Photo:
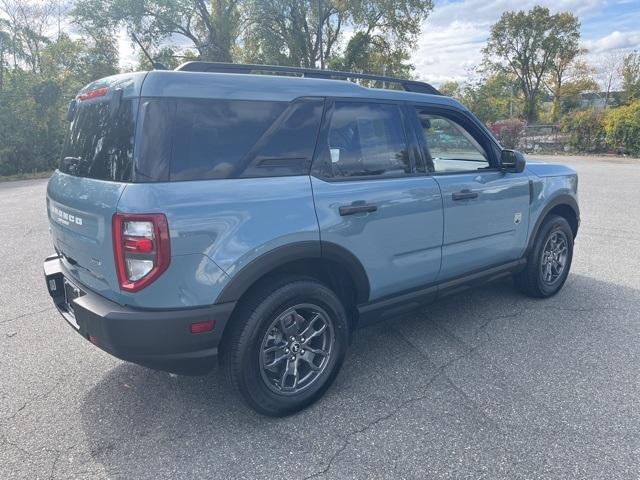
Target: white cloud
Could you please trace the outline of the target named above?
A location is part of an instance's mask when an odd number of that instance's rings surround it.
[[[584,46],[591,52],[596,53],[601,53],[613,50],[636,48],[640,45],[640,31],[633,31],[621,32],[617,30],[601,38],[593,40],[588,40],[583,42]]]
[[[464,0],[440,2],[436,1],[434,10],[423,26],[417,49],[412,56],[412,61],[416,67],[416,72],[420,78],[438,84],[451,78],[460,81],[473,77],[473,68],[482,61],[482,50],[489,35],[490,27],[499,19],[503,12],[511,10],[527,10],[536,5],[547,6],[552,12],[569,11],[577,15],[584,24],[588,19],[601,14],[601,10],[606,9],[606,1],[600,0],[522,0],[516,4],[511,0]],[[614,32],[602,38],[594,38],[584,42],[588,49],[607,49],[628,48],[639,43],[638,32]]]

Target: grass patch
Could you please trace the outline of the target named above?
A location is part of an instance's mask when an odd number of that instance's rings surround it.
[[[6,182],[22,180],[37,179],[47,178],[52,177],[53,171],[41,171],[43,172],[22,173],[6,176],[0,176],[0,182]]]

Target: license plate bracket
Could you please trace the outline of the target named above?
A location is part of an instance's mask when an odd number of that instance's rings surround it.
[[[75,320],[75,313],[73,305],[73,301],[80,297],[84,295],[84,293],[81,289],[71,282],[64,277],[63,281],[65,300],[65,306],[68,313],[73,319],[76,327],[79,328]]]

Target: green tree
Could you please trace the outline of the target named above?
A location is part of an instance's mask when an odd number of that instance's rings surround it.
[[[564,117],[561,126],[563,132],[569,134],[569,143],[575,150],[583,152],[599,152],[603,150],[605,145],[605,131],[603,125],[603,114],[593,109],[575,112]]]
[[[51,41],[47,35],[52,28],[56,19],[56,13],[57,5],[52,2],[36,2],[25,0],[0,0],[0,9],[11,32],[13,52],[12,51],[14,67],[20,59],[23,63],[34,72],[40,71],[39,65],[43,49]]]
[[[443,95],[452,97],[459,98],[461,94],[461,87],[459,82],[454,80],[449,80],[442,83],[438,88],[438,89]]]
[[[517,77],[519,87],[524,98],[524,115],[529,123],[533,123],[537,118],[537,100],[545,78],[549,74],[562,51],[571,48],[579,38],[579,21],[570,13],[564,12],[552,15],[547,8],[536,6],[529,11],[504,12],[498,22],[492,26],[489,39],[484,51],[486,65],[496,71],[509,71]]]
[[[4,82],[4,72],[7,64],[5,58],[9,52],[11,48],[12,42],[12,37],[10,33],[9,24],[5,19],[0,18],[0,92],[2,91]]]
[[[65,114],[68,103],[82,86],[97,78],[116,73],[117,52],[91,40],[73,40],[59,29],[56,36],[55,28],[56,18],[45,4],[26,2],[22,0],[0,0],[0,71],[2,80],[0,90],[0,175],[29,172],[50,169],[55,165],[66,130]]]
[[[590,92],[594,93],[600,90],[598,83],[588,75],[583,77],[577,77],[567,81],[563,85],[560,92],[561,94],[561,100],[560,104],[557,108],[557,113],[555,116],[556,111],[552,109],[552,121],[555,122],[563,115],[573,111],[578,110],[582,107],[582,94],[586,92]]]
[[[579,55],[587,52],[579,47],[579,39],[578,26],[572,35],[567,36],[566,45],[555,54],[551,63],[546,84],[553,98],[553,103],[551,116],[552,121],[556,122],[559,118],[561,114],[561,107],[563,95],[565,91],[565,83],[570,80],[575,84],[577,80],[581,80],[589,75],[589,68],[586,63],[577,61]],[[573,21],[577,22],[577,19],[570,14],[564,14],[561,20],[568,24]]]
[[[640,100],[634,100],[628,105],[608,110],[605,115],[604,120],[604,125],[606,136],[606,140],[609,145],[621,152],[629,153],[635,156],[640,156]]]
[[[76,22],[89,32],[99,32],[102,37],[107,31],[112,35],[123,25],[131,35],[148,44],[158,46],[173,42],[178,38],[190,42],[201,60],[230,62],[242,24],[243,1],[238,0],[117,0],[110,2],[99,0],[78,0],[73,13]]]
[[[245,58],[251,61],[309,67],[319,66],[322,61],[343,68],[380,72],[385,64],[388,73],[399,72],[409,75],[411,69],[407,64],[409,48],[414,45],[420,30],[422,21],[427,17],[433,7],[432,0],[321,0],[253,0],[248,3],[248,27],[243,42],[246,47]],[[355,31],[343,54],[338,51],[346,30]]]
[[[482,121],[487,125],[496,121],[512,117],[514,113],[522,109],[523,102],[521,98],[517,97],[517,83],[512,75],[503,71],[496,73],[490,74],[473,83],[468,84],[458,91],[454,96],[456,98],[468,108]]]
[[[621,69],[622,83],[624,93],[626,101],[629,102],[640,99],[640,52],[634,51],[624,57]]]
[[[329,69],[362,73],[370,73],[403,78],[412,78],[413,66],[409,64],[409,56],[405,49],[391,44],[383,38],[370,36],[364,32],[356,32],[349,41],[343,55],[336,55],[329,59],[328,64]],[[373,86],[378,86],[374,81]]]

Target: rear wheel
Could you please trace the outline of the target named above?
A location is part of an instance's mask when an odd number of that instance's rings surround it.
[[[315,280],[306,278],[284,277],[264,285],[244,300],[241,309],[234,315],[232,329],[222,352],[222,360],[228,378],[248,405],[262,414],[273,416],[282,416],[301,410],[318,399],[333,382],[343,361],[348,343],[348,324],[344,307],[333,291]]]
[[[568,276],[571,265],[573,253],[573,233],[570,226],[565,218],[555,215],[551,215],[544,220],[532,250],[527,260],[527,265],[525,269],[514,277],[516,285],[524,293],[532,297],[543,298],[549,297],[557,293],[563,286]]]

